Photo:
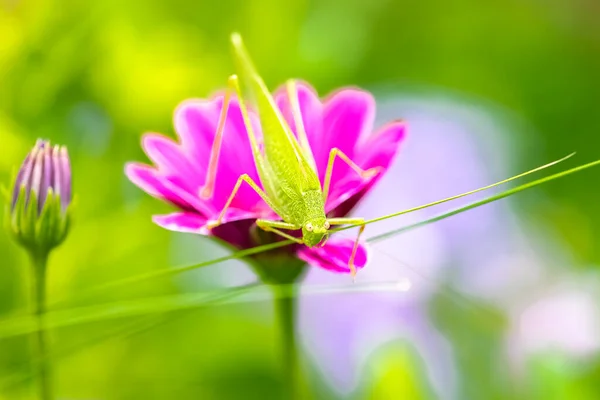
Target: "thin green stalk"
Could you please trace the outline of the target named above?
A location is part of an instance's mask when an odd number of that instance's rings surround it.
[[[46,333],[45,329],[46,273],[48,258],[48,253],[42,254],[36,254],[31,256],[32,270],[33,280],[32,284],[33,310],[37,323],[37,329],[32,336],[34,357],[32,357],[38,382],[39,400],[52,400],[51,375],[50,363],[48,359],[48,350]]]
[[[275,304],[276,317],[279,325],[282,357],[283,385],[285,400],[291,400],[296,398],[297,388],[297,374],[298,364],[296,334],[296,306],[295,285],[287,285],[283,286],[274,286],[275,296],[274,300]]]

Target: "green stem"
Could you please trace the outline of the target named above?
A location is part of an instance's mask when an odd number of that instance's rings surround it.
[[[51,373],[50,364],[48,358],[47,342],[44,317],[45,319],[46,285],[46,272],[48,260],[48,253],[41,254],[35,254],[31,256],[33,280],[32,284],[33,310],[35,316],[37,320],[37,330],[32,337],[33,343],[33,351],[34,355],[33,360],[38,381],[39,400],[52,400],[51,377]]]
[[[276,315],[280,327],[282,359],[283,377],[285,400],[291,400],[296,398],[297,365],[296,320],[296,306],[295,285],[286,285],[275,288],[275,303]]]

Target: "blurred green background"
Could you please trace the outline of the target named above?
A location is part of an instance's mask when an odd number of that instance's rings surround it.
[[[598,158],[600,123],[600,3],[593,0],[483,2],[428,0],[420,2],[382,0],[262,1],[102,1],[0,0],[0,182],[6,183],[38,136],[69,146],[74,173],[77,208],[74,230],[50,262],[49,299],[64,299],[94,285],[177,264],[211,259],[228,252],[204,239],[170,233],[153,225],[149,216],[170,209],[129,184],[122,171],[125,161],[146,159],[138,143],[141,133],[151,131],[173,134],[172,111],[184,98],[205,97],[222,87],[233,70],[228,44],[229,33],[240,30],[267,85],[274,87],[293,75],[308,80],[323,94],[346,84],[398,92],[426,88],[428,92],[452,93],[511,112],[525,128],[513,132],[514,156],[509,156],[510,170],[524,170],[577,150],[577,165]],[[58,396],[66,399],[282,399],[275,335],[269,302],[250,302],[73,326],[52,331]],[[467,300],[494,317],[483,319],[445,299],[449,290],[442,286],[428,300],[428,314],[452,350],[456,366],[454,392],[438,392],[421,354],[407,341],[398,340],[371,353],[352,392],[340,392],[309,359],[305,359],[306,398],[407,399],[600,399],[600,354],[594,348],[582,357],[548,350],[527,357],[519,373],[503,357],[508,333],[507,312],[498,305],[473,298]],[[552,231],[570,257],[560,275],[593,282],[597,280],[600,192],[595,190],[599,172],[591,170],[548,184],[517,203],[521,220]],[[25,312],[28,306],[28,267],[24,255],[5,233],[0,235],[0,321]],[[34,399],[26,336],[0,339],[0,399]],[[178,278],[158,280],[85,299],[85,305],[148,295],[179,293],[224,285],[228,279],[194,273],[193,285]],[[592,332],[600,332],[598,319],[591,319]],[[565,315],[555,314],[557,326]]]

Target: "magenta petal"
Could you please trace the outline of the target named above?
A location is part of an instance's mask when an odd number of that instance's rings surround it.
[[[259,186],[260,183],[247,133],[237,99],[232,99],[229,105],[217,169],[217,177],[211,203],[216,209],[222,209],[230,195],[239,177],[243,174],[248,174]],[[183,146],[190,159],[198,160],[201,171],[207,169],[220,114],[223,104],[223,96],[218,96],[210,101],[187,101],[179,106],[175,115],[175,127],[182,141]],[[260,212],[263,216],[268,207],[255,191],[250,188],[247,184],[243,184],[230,206],[242,210]],[[251,112],[250,114],[255,134],[260,135],[261,131],[257,116]]]
[[[188,210],[195,210],[202,214],[209,216],[216,214],[216,210],[208,203],[201,200],[199,196],[195,196],[168,180],[168,178],[160,175],[157,170],[147,165],[135,163],[126,164],[125,173],[130,180],[139,187],[151,195],[167,201],[180,208]]]
[[[322,136],[317,143],[311,143],[315,157],[321,181],[323,182],[330,150],[337,147],[350,158],[354,160],[359,139],[369,135],[373,127],[375,112],[375,101],[370,93],[356,89],[344,89],[332,95],[325,103],[323,117],[323,129]],[[333,171],[332,182],[336,182],[352,172],[346,164],[337,160]]]
[[[344,89],[334,93],[322,103],[314,89],[307,83],[298,80],[296,84],[300,109],[304,126],[315,160],[321,181],[323,181],[331,149],[338,148],[352,159],[355,154],[356,147],[360,138],[369,135],[373,126],[375,111],[375,101],[370,93],[357,89]],[[290,102],[285,87],[280,87],[275,96],[276,102],[286,120],[294,132],[296,131],[295,123],[292,115]],[[335,167],[332,182],[336,182],[350,172],[346,165],[338,160]]]
[[[349,176],[342,180],[335,183],[335,187],[331,190],[325,205],[325,211],[329,217],[340,217],[346,215],[349,211],[342,215],[342,214],[337,213],[333,215],[328,214],[342,204],[354,196],[365,191],[375,179],[375,177],[367,178],[362,178],[357,175],[354,176]]]
[[[191,233],[202,233],[203,229],[206,225],[208,220],[199,214],[191,212],[176,212],[165,215],[156,215],[152,217],[153,222],[162,227],[171,231]]]
[[[152,133],[144,135],[142,139],[142,146],[145,152],[148,156],[155,164],[162,175],[168,176],[180,186],[185,188],[192,193],[198,193],[199,189],[205,180],[205,170],[200,167],[199,163],[195,163],[190,160],[187,155],[179,145],[163,135]]]
[[[180,139],[182,146],[191,159],[196,160],[203,169],[205,169],[208,161],[218,121],[220,110],[220,106],[217,101],[199,100],[189,100],[180,104],[176,109],[174,115],[174,122],[175,130]]]
[[[406,131],[406,124],[401,121],[387,124],[377,133],[363,144],[360,147],[359,158],[355,160],[362,168],[366,169],[374,167],[382,167],[386,171],[399,149],[399,146],[405,137]]]
[[[372,168],[378,167],[384,169],[380,173],[371,178],[364,179],[359,177],[355,174],[350,173],[335,185],[332,189],[326,205],[326,210],[328,213],[335,209],[335,213],[327,214],[331,217],[335,217],[347,215],[358,202],[385,173],[398,152],[401,143],[405,137],[406,127],[405,123],[401,122],[395,122],[387,125],[366,141],[360,144],[356,156],[355,162],[362,168],[366,170]]]
[[[344,89],[333,94],[322,104],[313,88],[306,83],[300,81],[296,84],[300,109],[303,119],[304,126],[317,166],[321,181],[323,181],[331,149],[337,147],[352,159],[360,165],[356,158],[361,157],[359,150],[362,138],[366,140],[371,131],[373,123],[375,110],[375,103],[373,97],[367,92],[356,89]],[[330,211],[345,201],[363,190],[373,182],[373,178],[363,179],[353,171],[341,160],[337,158],[333,171],[330,192],[325,210]],[[274,98],[285,119],[295,132],[295,123],[292,116],[290,101],[285,87],[281,87]]]
[[[207,224],[212,221],[197,213],[196,212],[176,212],[164,215],[156,215],[152,217],[153,222],[162,227],[169,230],[179,232],[192,233],[206,235],[211,235],[215,234],[207,228]],[[257,217],[251,213],[232,209],[228,211],[223,219],[223,224],[214,230],[222,230],[230,222],[245,220],[253,220]],[[230,239],[226,234],[227,241],[232,242]]]
[[[305,247],[300,248],[297,253],[298,257],[313,266],[317,266],[330,271],[349,274],[351,271],[348,264],[353,249],[354,241],[349,239],[331,239],[322,247],[315,247],[311,248]],[[359,244],[355,258],[354,263],[357,270],[361,269],[366,265],[368,256],[366,246]]]
[[[296,87],[298,98],[298,103],[302,117],[303,126],[308,138],[311,149],[315,150],[319,148],[322,140],[323,122],[323,106],[316,91],[308,83],[301,81],[296,81]],[[286,121],[296,135],[296,124],[293,116],[292,109],[286,87],[282,86],[276,91],[275,98],[276,103]]]

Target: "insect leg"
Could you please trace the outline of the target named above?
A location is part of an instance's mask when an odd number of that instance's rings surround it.
[[[242,183],[246,182],[273,210],[276,210],[275,206],[265,192],[253,181],[251,177],[246,174],[242,174],[238,179],[226,203],[217,220],[207,224],[208,228],[211,229],[221,224],[226,212],[238,191]]]
[[[333,148],[330,152],[328,163],[325,175],[325,179],[323,189],[323,197],[326,202],[327,199],[331,182],[331,178],[333,170],[334,163],[337,157],[343,161],[359,175],[364,178],[369,178],[375,176],[383,170],[381,167],[376,167],[365,170],[361,168],[355,163],[346,155],[342,151],[337,148]]]
[[[213,194],[219,158],[223,137],[225,125],[227,120],[227,114],[232,92],[236,92],[238,96],[243,119],[247,132],[255,163],[261,176],[264,169],[262,155],[260,151],[257,138],[252,127],[250,118],[247,109],[243,100],[237,76],[233,75],[229,77],[228,84],[229,88],[226,92],[221,111],[213,144],[211,151],[207,174],[206,181],[200,192],[200,196],[204,198],[210,198]]]
[[[302,227],[292,224],[281,221],[276,221],[261,219],[257,219],[256,223],[258,227],[266,231],[270,231],[275,233],[285,238],[293,241],[300,244],[304,243],[302,239],[290,235],[280,230],[281,229],[293,230],[297,230]]]
[[[360,226],[358,234],[355,240],[351,255],[348,264],[353,278],[356,274],[356,269],[354,264],[354,260],[357,252],[360,238],[364,231],[366,226],[364,218],[331,218],[327,220],[330,225],[355,225]]]
[[[205,199],[211,198],[214,192],[214,188],[219,158],[222,142],[229,104],[231,96],[231,90],[227,90],[224,98],[215,136],[211,150],[206,177],[206,180],[203,186],[200,190],[200,196]]]
[[[365,221],[364,218],[328,218],[327,221],[331,226],[336,225],[352,225],[356,226],[363,225]]]
[[[289,80],[286,84],[287,94],[296,131],[298,137],[298,141],[303,152],[312,167],[316,172],[316,165],[312,151],[309,143],[301,113],[296,84],[294,80]]]

